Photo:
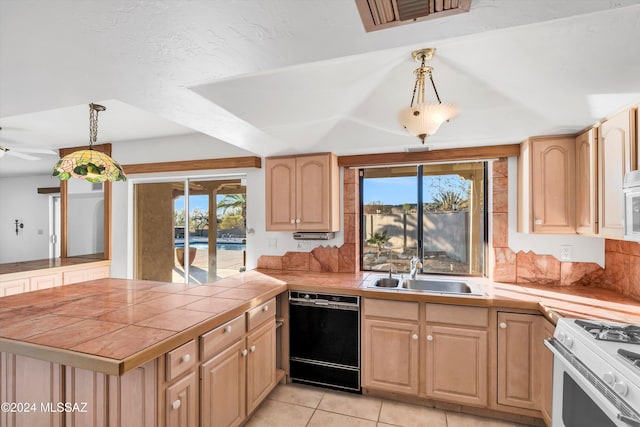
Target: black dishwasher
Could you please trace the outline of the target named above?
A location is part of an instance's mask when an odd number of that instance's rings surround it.
[[[289,295],[290,311],[290,378],[295,382],[314,384],[347,391],[360,392],[360,297],[354,296],[290,291]]]

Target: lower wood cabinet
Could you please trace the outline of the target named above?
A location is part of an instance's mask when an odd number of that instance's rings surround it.
[[[192,371],[188,375],[174,383],[165,390],[165,418],[167,427],[198,427],[198,387],[199,383],[197,373]]]
[[[365,299],[363,320],[362,353],[363,387],[377,390],[477,406],[487,406],[488,350],[488,310],[484,308],[434,304],[421,304],[408,302]]]
[[[387,391],[409,394],[418,394],[419,381],[419,329],[418,324],[406,323],[398,321],[393,321],[370,319],[365,318],[363,323],[362,362],[364,387],[380,389]]]
[[[251,331],[238,341],[202,363],[200,370],[201,380],[201,427],[224,427],[237,426],[243,423],[246,418],[264,399],[276,384],[276,341],[275,336],[276,324],[272,315],[265,323]]]
[[[426,326],[426,394],[429,398],[452,401],[473,405],[486,406],[487,400],[488,334],[486,330],[477,330],[456,326]]]
[[[242,423],[246,415],[246,359],[248,352],[245,347],[245,343],[243,339],[201,365],[201,373],[202,389],[201,402],[202,426],[236,426]],[[225,390],[221,394],[219,390]]]
[[[30,283],[29,278],[21,278],[19,279],[0,281],[0,297],[13,295],[23,293],[29,291]]]
[[[543,418],[547,425],[551,426],[552,402],[553,378],[553,353],[548,348],[542,346],[541,367],[542,395],[541,411]],[[552,338],[556,327],[550,322],[546,320],[543,320],[543,340],[542,345],[544,346],[544,339]]]
[[[497,404],[532,410],[541,410],[541,358],[542,342],[540,329],[543,318],[539,315],[503,312],[498,312],[497,317],[498,324],[497,337]]]

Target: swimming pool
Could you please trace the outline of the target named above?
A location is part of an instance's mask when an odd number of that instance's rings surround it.
[[[216,250],[239,251],[246,249],[246,244],[238,243],[216,243]],[[208,248],[208,243],[204,242],[193,242],[188,246],[194,247],[200,250],[204,250]],[[176,243],[174,246],[177,248],[185,247],[183,243]]]

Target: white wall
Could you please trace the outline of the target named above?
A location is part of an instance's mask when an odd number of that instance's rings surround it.
[[[30,260],[45,259],[49,257],[49,195],[37,193],[37,187],[50,187],[59,186],[59,180],[47,175],[7,177],[0,178],[0,263],[14,262]],[[25,227],[20,230],[17,236],[15,232],[15,219],[21,220]]]
[[[517,228],[517,157],[510,157],[508,161],[508,190],[509,194],[508,217],[508,238],[509,246],[514,252],[523,251],[532,251],[540,255],[551,255],[560,260],[561,245],[570,245],[572,254],[571,261],[576,262],[592,262],[604,267],[604,239],[602,238],[574,235],[546,235],[518,233]]]

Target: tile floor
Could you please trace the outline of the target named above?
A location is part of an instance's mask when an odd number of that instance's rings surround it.
[[[246,425],[248,427],[395,427],[521,427],[517,424],[504,421],[450,412],[442,410],[365,396],[328,390],[297,384],[278,385],[253,415]]]

